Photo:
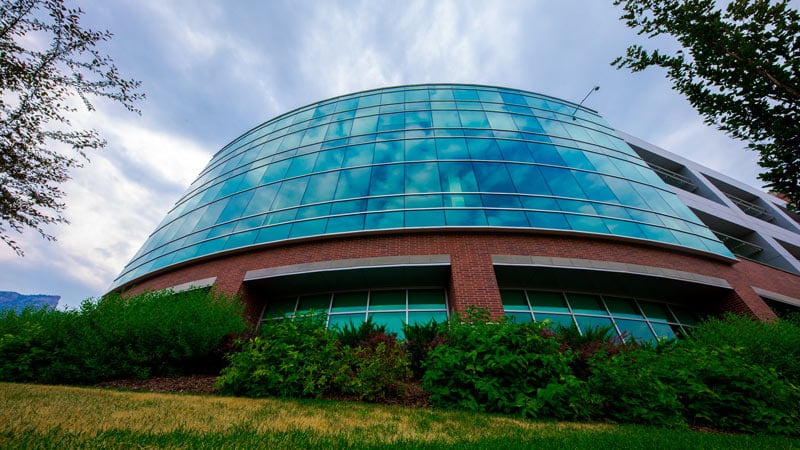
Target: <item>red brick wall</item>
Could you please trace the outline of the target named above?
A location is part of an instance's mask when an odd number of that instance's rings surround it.
[[[242,281],[247,270],[332,260],[389,256],[448,254],[451,259],[451,278],[448,290],[451,307],[456,311],[464,311],[468,305],[486,307],[496,316],[502,315],[502,305],[490,255],[515,255],[559,257],[630,263],[691,272],[727,280],[735,290],[723,303],[722,308],[749,314],[762,319],[775,318],[774,314],[753,290],[752,285],[796,298],[800,292],[800,277],[748,261],[731,263],[674,249],[595,238],[530,233],[453,231],[443,232],[380,234],[310,240],[277,246],[267,246],[245,252],[232,254],[189,264],[140,281],[136,286],[126,286],[124,290],[132,295],[147,290],[163,289],[180,284],[209,277],[216,277],[216,287],[222,291],[242,294],[248,304],[248,314],[256,318],[262,306],[246,290]]]

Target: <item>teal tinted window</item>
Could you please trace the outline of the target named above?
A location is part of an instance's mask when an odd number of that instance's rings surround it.
[[[440,289],[394,289],[392,290],[372,290],[324,293],[283,298],[269,301],[261,321],[272,320],[298,315],[306,314],[312,311],[328,314],[328,326],[341,328],[350,324],[356,327],[368,318],[372,319],[375,324],[387,326],[388,331],[396,333],[402,338],[402,324],[424,324],[433,321],[441,322],[447,320],[447,305],[444,291]]]
[[[506,315],[516,321],[524,320],[529,311],[535,321],[548,321],[554,325],[570,326],[576,322],[582,334],[591,328],[608,327],[622,339],[654,343],[657,339],[674,338],[684,333],[683,329],[697,324],[697,315],[683,306],[658,303],[643,300],[591,294],[516,290],[512,289],[501,289],[501,295]],[[525,302],[526,296],[530,301],[530,309]],[[669,311],[676,311],[674,318]]]
[[[569,312],[562,294],[553,292],[534,292],[529,294],[532,309],[535,311],[552,312]]]
[[[342,293],[335,293],[333,299],[333,304],[330,313],[334,313],[356,311],[362,311],[366,310],[367,302],[367,292],[344,292]]]
[[[369,307],[370,311],[406,309],[406,290],[396,290],[394,291],[372,291],[370,298]]]
[[[113,283],[118,288],[154,270],[223,250],[305,236],[409,227],[506,227],[603,233],[628,238],[645,239],[729,256],[733,256],[710,232],[598,115],[580,109],[572,121],[573,106],[557,99],[521,91],[475,86],[430,84],[360,92],[300,108],[254,128],[215,155],[184,196]],[[585,200],[581,205],[563,200]],[[252,218],[271,212],[264,220]]]

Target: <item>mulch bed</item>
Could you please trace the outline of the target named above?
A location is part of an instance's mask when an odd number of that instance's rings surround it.
[[[107,381],[95,384],[95,386],[128,390],[169,393],[208,394],[218,394],[214,387],[217,375],[192,375],[191,376],[169,377],[157,377],[145,379],[124,379]],[[391,396],[380,403],[392,405],[419,407],[430,407],[429,394],[422,390],[418,382],[409,382],[404,385],[402,397],[396,396]],[[330,400],[349,401],[358,401],[356,397],[330,395],[323,397]]]
[[[216,393],[214,386],[217,376],[215,375],[191,375],[193,376],[169,377],[157,377],[146,379],[129,379],[115,380],[98,383],[94,386],[115,388],[128,390],[158,392],[173,393],[210,394]]]

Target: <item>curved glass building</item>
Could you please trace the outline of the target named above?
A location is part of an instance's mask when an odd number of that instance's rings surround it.
[[[448,241],[464,235],[474,239],[549,239],[550,243],[601,242],[615,248],[644,249],[730,266],[735,256],[650,165],[595,112],[552,97],[513,89],[471,85],[434,84],[393,87],[362,92],[326,100],[283,114],[245,133],[217,153],[113,283],[112,290],[131,290],[134,286],[171,287],[206,279],[220,285],[219,274],[207,267],[238,263],[241,279],[225,282],[249,297],[255,311],[302,310],[302,295],[318,295],[316,307],[351,314],[346,318],[393,310],[397,320],[410,320],[418,294],[426,308],[417,308],[439,317],[454,309],[453,253],[443,246],[434,253],[421,241],[417,250],[413,240],[437,236]],[[532,273],[544,274],[542,265],[531,264],[526,276],[501,261],[519,257],[552,258],[559,252],[489,253],[497,283],[520,288],[505,296],[517,306],[493,307],[515,315],[524,305],[535,321],[535,306],[526,299]],[[321,282],[324,273],[421,266],[410,259],[424,256],[436,261],[432,266],[447,266],[435,281],[412,275],[393,284],[368,275],[360,285],[354,281],[339,289]],[[375,243],[369,252],[323,256],[321,242]],[[374,309],[372,289],[394,288],[395,304],[402,295],[403,308]],[[356,290],[365,296],[361,306],[335,310],[335,293]],[[317,246],[321,253],[285,259],[296,263],[284,265],[274,259],[280,252],[299,251]],[[318,274],[307,288],[286,280],[300,275]],[[261,277],[256,274],[291,266],[299,271]],[[607,291],[615,282],[595,275],[592,283]],[[355,260],[385,258],[377,266]],[[653,297],[646,290],[634,289],[636,297]],[[427,294],[409,288],[417,279]],[[571,289],[551,281],[544,288]],[[575,315],[565,300],[563,313]],[[672,311],[668,323],[681,323]],[[605,302],[603,307],[605,316],[614,316]],[[395,249],[401,236],[405,250]],[[317,263],[317,269],[299,266]],[[430,293],[432,284],[441,290]]]

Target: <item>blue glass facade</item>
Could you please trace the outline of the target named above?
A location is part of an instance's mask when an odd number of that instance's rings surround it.
[[[298,238],[385,229],[456,228],[538,229],[600,234],[665,243],[732,258],[732,254],[723,245],[599,115],[568,102],[529,92],[488,86],[435,84],[394,87],[357,93],[319,102],[277,117],[249,131],[219,151],[115,281],[112,289],[159,269],[216,253]]]

